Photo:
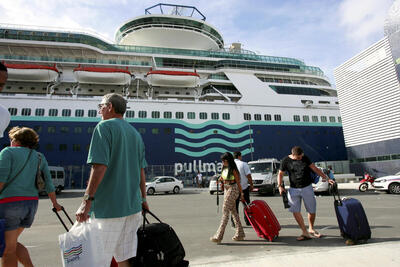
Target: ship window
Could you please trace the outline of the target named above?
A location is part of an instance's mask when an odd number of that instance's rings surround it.
[[[164,128],[164,133],[167,134],[171,134],[171,128]]]
[[[195,119],[195,112],[188,112],[187,114],[187,118],[190,119]]]
[[[47,127],[48,134],[49,133],[55,133],[56,131],[56,127],[52,126],[51,126]]]
[[[73,144],[73,150],[74,152],[78,152],[82,149],[81,148],[80,144]]]
[[[277,114],[274,115],[274,120],[277,121],[281,121],[281,115]]]
[[[11,116],[15,116],[17,113],[17,108],[9,108],[8,110]]]
[[[45,110],[42,108],[37,108],[35,111],[35,116],[44,116]]]
[[[207,113],[205,112],[200,112],[199,116],[200,114],[200,119],[205,120],[207,119]]]
[[[45,150],[48,151],[53,151],[53,144],[46,144],[45,146]]]
[[[340,115],[338,118],[338,122],[341,123],[342,121]]]
[[[83,117],[84,115],[84,110],[82,109],[78,109],[76,110],[75,111],[75,117]]]
[[[327,117],[325,116],[321,116],[321,122],[327,122]]]
[[[34,126],[33,128],[37,133],[41,133],[42,131],[42,126]]]
[[[242,114],[244,115],[244,120],[251,120],[251,114],[247,113]]]
[[[172,112],[166,111],[165,111],[163,115],[165,119],[166,118],[168,119],[172,118]]]
[[[60,144],[59,147],[59,151],[66,151],[67,149],[67,144]]]
[[[134,118],[134,114],[135,112],[131,110],[127,110],[129,111],[126,111],[125,116],[128,118]]]
[[[155,135],[159,134],[159,128],[152,128],[152,134],[156,134]]]
[[[88,134],[92,134],[94,132],[94,128],[96,127],[91,126],[87,128],[87,132]]]
[[[334,116],[330,116],[329,119],[329,121],[334,123],[335,121],[336,123],[336,120]]]
[[[64,126],[60,128],[60,132],[63,133],[68,133],[69,131],[69,127]]]
[[[270,114],[264,114],[264,120],[267,121],[271,121],[272,119]]]
[[[230,114],[228,113],[222,113],[222,119],[225,120],[230,120]]]
[[[259,121],[261,120],[261,114],[254,114],[254,120]]]
[[[319,101],[319,104],[330,104],[330,102],[328,101]]]
[[[146,133],[146,129],[144,128],[139,128],[138,130],[140,134],[145,134]]]
[[[62,116],[65,117],[70,117],[71,115],[71,110],[69,109],[63,109],[62,112]]]
[[[184,113],[182,112],[176,112],[175,117],[177,119],[183,119],[184,115]]]
[[[88,117],[96,117],[97,115],[97,110],[88,110]]]
[[[294,115],[293,118],[294,121],[300,121],[300,116],[298,115]]]
[[[152,111],[152,118],[160,118],[160,112],[158,111]]]
[[[211,119],[214,120],[218,120],[219,118],[219,113],[211,113]]]
[[[305,122],[309,122],[309,116],[305,115],[303,117],[303,121]]]
[[[318,116],[312,116],[312,121],[314,122],[318,122]]]
[[[75,127],[74,129],[74,133],[82,133],[82,127]]]
[[[48,116],[54,117],[58,115],[58,110],[56,109],[49,109]]]
[[[31,114],[31,109],[29,108],[23,108],[22,111],[21,115],[24,116],[30,116]]]
[[[145,111],[139,111],[139,115],[138,113],[139,118],[146,118],[147,116],[147,112]]]

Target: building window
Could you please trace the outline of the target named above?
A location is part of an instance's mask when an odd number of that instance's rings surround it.
[[[30,116],[31,114],[31,109],[29,108],[23,108],[22,111],[21,115],[24,116]]]
[[[47,129],[48,133],[55,133],[56,131],[56,127],[52,126],[48,126]]]
[[[8,110],[11,116],[15,116],[17,113],[17,108],[8,108]]]
[[[82,127],[75,127],[74,129],[74,133],[78,133],[76,134],[82,133]]]
[[[88,110],[88,117],[96,117],[97,115],[97,110]]]
[[[243,114],[244,116],[244,120],[248,120],[246,121],[251,120],[251,114],[249,113],[245,113]]]
[[[134,114],[135,112],[131,110],[127,110],[129,111],[126,111],[125,115],[127,119],[128,118],[134,118]]]
[[[166,111],[165,111],[163,115],[164,118],[168,119],[172,118],[172,112]]]
[[[230,120],[230,114],[228,113],[222,113],[222,119],[225,120]]]
[[[214,120],[218,120],[219,118],[219,113],[211,113],[211,119]]]
[[[159,128],[152,128],[152,134],[158,135],[159,133]]]
[[[79,144],[73,144],[73,151],[75,152],[79,152],[81,149],[81,145]]]
[[[68,133],[69,131],[69,127],[63,126],[60,128],[60,132],[63,133]]]
[[[152,118],[160,118],[160,112],[158,111],[152,111]]]
[[[78,109],[76,110],[75,111],[75,117],[83,117],[84,115],[84,110],[82,109]]]
[[[42,108],[37,108],[35,111],[35,116],[44,116],[45,110]]]
[[[259,121],[261,120],[261,114],[254,114],[254,120]]]
[[[176,112],[175,117],[177,119],[183,119],[184,115],[184,113],[182,112]]]
[[[59,147],[59,151],[66,151],[67,149],[67,144],[60,144]]]
[[[207,113],[205,112],[200,112],[199,117],[201,118],[199,119],[206,120],[207,118]]]
[[[140,118],[147,118],[147,112],[145,111],[139,111],[139,115],[138,113],[139,117]]]
[[[330,116],[329,119],[330,122],[335,123],[336,122],[336,118],[334,116]]]
[[[274,115],[274,120],[277,121],[281,121],[281,115],[277,114]]]
[[[190,119],[195,119],[195,112],[188,112],[187,114],[187,118]]]
[[[272,119],[271,114],[265,114],[264,116],[264,120],[267,121],[271,121]]]
[[[325,116],[321,116],[321,122],[327,122],[327,117]]]
[[[71,115],[71,110],[69,109],[63,109],[62,112],[62,116],[65,117],[70,117]]]
[[[303,117],[303,121],[305,122],[309,122],[309,116],[305,115]]]
[[[300,121],[300,116],[298,115],[294,115],[293,118],[294,121]]]
[[[312,121],[314,122],[318,122],[318,116],[312,116]]]
[[[56,109],[49,109],[48,116],[52,117],[56,117],[58,114],[58,110]]]

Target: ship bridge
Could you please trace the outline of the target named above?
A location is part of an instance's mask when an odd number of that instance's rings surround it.
[[[224,42],[221,34],[211,25],[205,22],[205,16],[199,11],[195,7],[169,4],[158,4],[145,10],[145,15],[135,18],[124,23],[117,31],[115,37],[116,43],[122,45],[172,48],[202,50],[216,50],[224,48]]]

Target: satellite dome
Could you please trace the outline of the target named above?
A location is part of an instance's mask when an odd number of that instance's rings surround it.
[[[400,30],[400,0],[395,0],[391,7],[389,9],[384,25],[384,36],[388,36]]]

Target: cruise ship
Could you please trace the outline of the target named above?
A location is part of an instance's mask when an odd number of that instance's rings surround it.
[[[343,160],[347,158],[336,91],[320,68],[306,65],[304,61],[293,58],[260,55],[254,52],[242,49],[240,43],[225,44],[222,34],[213,26],[206,22],[206,18],[196,7],[166,4],[159,4],[145,9],[145,14],[125,22],[116,30],[115,42],[111,42],[97,34],[87,31],[74,31],[57,28],[0,24],[0,60],[8,67],[9,79],[0,96],[0,103],[9,109],[12,116],[10,126],[22,125],[34,128],[40,135],[40,146],[38,150],[44,153],[50,165],[64,166],[77,183],[87,172],[86,160],[92,132],[100,118],[97,107],[103,95],[114,92],[126,97],[128,108],[124,118],[141,133],[146,146],[146,159],[150,166],[172,166],[175,175],[197,171],[211,172],[220,167],[220,154],[226,151],[241,151],[246,161],[269,157],[281,158],[290,153],[291,146],[300,145],[313,161]],[[8,138],[1,138],[0,144],[3,148],[8,145]]]

